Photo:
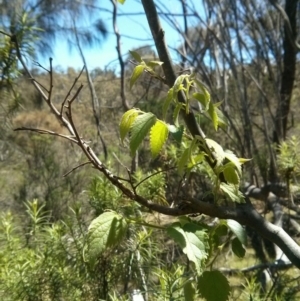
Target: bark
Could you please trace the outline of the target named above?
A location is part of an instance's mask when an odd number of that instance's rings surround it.
[[[290,110],[290,105],[293,89],[295,77],[296,69],[296,60],[297,48],[296,44],[297,30],[297,25],[296,20],[297,12],[298,0],[286,0],[285,9],[286,17],[288,18],[285,22],[284,29],[283,52],[283,70],[281,83],[279,104],[278,104],[275,121],[275,129],[273,138],[273,142],[277,144],[286,139],[288,119],[288,117]]]

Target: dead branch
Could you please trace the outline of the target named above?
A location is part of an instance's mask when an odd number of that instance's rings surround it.
[[[115,32],[117,46],[116,47],[119,62],[120,66],[120,77],[121,83],[120,81],[121,86],[121,90],[120,94],[122,101],[123,107],[125,111],[130,109],[130,107],[126,98],[125,89],[125,66],[124,61],[122,57],[121,50],[121,38],[117,24],[117,5],[116,0],[111,0],[111,2],[113,6],[113,22],[114,34]]]
[[[35,132],[41,134],[45,134],[60,137],[68,140],[74,143],[77,143],[77,139],[76,141],[73,137],[61,134],[48,130],[41,129],[35,128],[25,127],[22,127],[14,129],[14,131],[30,131]]]

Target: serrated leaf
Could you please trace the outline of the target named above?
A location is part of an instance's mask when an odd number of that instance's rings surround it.
[[[237,170],[239,174],[240,176],[242,172],[241,166],[241,163],[239,159],[240,158],[237,158],[235,154],[228,150],[226,150],[225,153],[225,158],[229,160],[229,161],[233,163]]]
[[[243,258],[245,255],[246,251],[243,246],[239,239],[236,237],[232,240],[231,244],[232,250],[235,255],[240,258]]]
[[[169,90],[166,98],[163,105],[163,119],[167,118],[166,117],[166,114],[171,102],[172,102],[173,98],[173,88],[170,88]]]
[[[127,230],[127,224],[125,219],[120,215],[115,212],[105,212],[92,221],[88,229],[88,250],[87,252],[89,261],[94,261],[102,252],[108,248],[118,244],[124,236]]]
[[[187,256],[190,261],[194,263],[197,273],[200,274],[202,269],[203,263],[207,256],[206,248],[208,244],[208,236],[201,226],[192,223],[188,223],[181,227],[180,223],[175,223],[167,229],[168,234],[179,244],[183,251]]]
[[[207,111],[209,107],[210,99],[211,98],[207,98],[204,93],[199,93],[197,92],[192,94],[193,98],[194,98],[202,105],[204,110]]]
[[[209,104],[208,113],[213,123],[215,131],[216,130],[218,129],[218,117],[217,113],[215,109],[215,105],[210,102]]]
[[[174,139],[175,139],[176,142],[180,144],[181,143],[184,131],[184,127],[185,126],[181,125],[178,127],[177,127],[173,125],[169,125],[168,123],[168,127],[169,131]]]
[[[225,165],[223,172],[226,182],[236,185],[239,185],[240,181],[240,179],[237,171],[233,163],[230,163]]]
[[[130,139],[130,146],[131,154],[134,155],[137,149],[141,143],[148,133],[151,128],[155,123],[156,121],[156,117],[154,114],[150,113],[144,113],[144,114],[137,117],[133,123],[130,130],[131,134]]]
[[[138,52],[134,51],[129,51],[131,55],[137,62],[141,63],[143,61],[141,57]]]
[[[230,183],[227,184],[227,183],[222,182],[220,185],[220,189],[234,202],[240,203],[244,202],[244,195],[239,191],[238,186]]]
[[[145,68],[145,66],[143,65],[139,65],[135,67],[131,76],[130,81],[130,90],[132,87],[140,76],[141,76]]]
[[[124,113],[121,119],[120,125],[119,125],[121,141],[123,142],[124,139],[130,129],[132,124],[141,111],[137,110],[138,109],[133,108]]]
[[[168,133],[169,133],[168,127],[165,123],[160,120],[157,120],[155,124],[152,127],[150,131],[150,147],[152,155],[153,159],[154,158],[158,155],[162,148],[164,144],[168,137]]]
[[[238,222],[234,220],[228,219],[227,221],[227,225],[229,228],[236,236],[243,245],[246,245],[247,243],[247,237],[246,232],[242,225],[238,223]]]
[[[229,300],[230,292],[230,288],[229,283],[227,279],[221,272],[217,271],[206,271],[199,277],[198,282],[198,288],[200,295],[208,301],[225,301]]]
[[[215,166],[219,166],[223,161],[225,157],[225,154],[223,149],[222,146],[215,141],[211,139],[205,138],[206,143],[209,149],[213,151],[214,152],[214,156],[217,161],[217,165]]]

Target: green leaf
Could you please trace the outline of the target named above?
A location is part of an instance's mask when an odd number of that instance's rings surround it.
[[[184,131],[184,127],[185,126],[181,125],[178,127],[177,127],[173,125],[169,125],[168,123],[168,127],[169,131],[174,139],[175,139],[176,142],[180,144],[181,143]]]
[[[156,66],[160,66],[164,63],[160,61],[150,61],[146,63],[146,65],[152,68],[154,68]]]
[[[230,183],[227,184],[227,183],[222,182],[220,185],[221,190],[234,202],[240,203],[244,202],[244,196],[239,190],[238,186]]]
[[[189,151],[189,157],[190,161],[192,164],[193,167],[195,164],[194,159],[193,161],[193,157],[192,155],[197,145],[197,143],[198,139],[196,138],[194,138],[191,143],[189,149],[188,147]]]
[[[235,255],[240,258],[243,258],[245,255],[246,251],[243,246],[239,239],[236,237],[232,240],[231,244],[232,250]]]
[[[222,128],[226,129],[228,126],[228,122],[227,118],[226,118],[221,110],[216,107],[215,106],[215,111],[218,117],[218,125]]]
[[[230,288],[229,283],[227,279],[221,272],[217,271],[206,271],[199,277],[198,284],[198,288],[200,295],[208,301],[225,301],[229,300],[230,290]]]
[[[178,103],[175,108],[173,113],[173,117],[174,123],[176,127],[179,127],[179,123],[178,119],[180,111],[182,107],[182,104],[180,103]]]
[[[217,225],[217,226],[214,230],[215,235],[219,236],[219,237],[227,235],[228,229],[227,225],[226,225],[224,223]]]
[[[208,101],[209,103],[210,99],[210,94],[204,84],[202,84],[199,80],[195,79],[194,81],[196,85],[200,91],[201,95],[202,93]]]
[[[209,107],[210,99],[211,98],[207,98],[204,93],[200,93],[196,92],[198,93],[193,93],[193,98],[194,98],[202,105],[204,110],[207,111]]]
[[[208,111],[211,98],[210,99],[210,94],[204,84],[203,84],[198,80],[195,79],[194,81],[199,90],[200,91],[196,92],[195,99],[197,99],[205,108],[206,111],[207,109]],[[204,96],[199,96],[202,95]],[[194,97],[194,94],[193,95]]]
[[[217,113],[215,109],[215,105],[210,102],[209,105],[208,113],[213,123],[215,130],[219,129],[218,128],[218,117]]]
[[[158,155],[162,148],[165,142],[168,137],[168,133],[169,133],[168,127],[163,121],[159,120],[157,120],[155,124],[152,127],[150,131],[150,147],[152,155],[153,159],[154,158]]]
[[[225,178],[226,182],[236,185],[239,185],[240,181],[240,179],[237,171],[234,165],[230,162],[231,163],[227,163],[224,167],[223,173]]]
[[[223,149],[222,146],[215,141],[211,139],[205,138],[206,143],[209,149],[213,151],[215,159],[217,160],[217,162],[216,166],[219,166],[223,161],[225,157],[225,154]]]
[[[217,249],[216,248],[220,247],[219,252],[223,247],[224,241],[224,237],[222,237],[227,235],[229,231],[226,221],[220,221],[220,223],[218,224],[212,229],[210,237],[211,248]]]
[[[169,90],[166,98],[163,105],[163,119],[167,118],[166,117],[166,114],[171,102],[172,102],[173,98],[173,88],[170,88]]]
[[[225,158],[227,159],[234,164],[237,170],[239,175],[241,175],[242,171],[241,167],[242,163],[240,162],[239,158],[235,157],[237,156],[229,150],[226,150],[225,153]]]
[[[180,223],[175,223],[166,229],[168,233],[180,246],[185,254],[187,255],[188,259],[194,263],[197,273],[200,274],[202,270],[204,260],[207,258],[207,254],[206,249],[208,245],[208,236],[205,230],[200,226],[196,224],[187,223],[182,227]]]
[[[176,93],[177,95],[178,91],[179,91],[183,89],[184,89],[183,82],[188,76],[187,74],[182,74],[184,75],[180,75],[179,78],[178,76],[175,82],[173,87],[174,93]]]
[[[185,168],[186,164],[187,165],[189,158],[189,148],[186,148],[182,154],[178,162],[178,171],[180,175],[183,175]]]
[[[131,55],[137,62],[141,63],[143,61],[141,57],[138,52],[134,51],[129,51]]]
[[[219,106],[222,106],[220,105],[224,102],[222,101],[220,101],[214,104],[216,110]]]
[[[120,125],[119,125],[121,141],[123,142],[123,141],[125,137],[129,131],[133,122],[134,122],[136,118],[136,117],[142,112],[137,109],[133,108],[124,113],[121,119]]]
[[[125,219],[120,215],[115,212],[111,211],[112,212],[105,212],[98,217],[92,221],[88,229],[88,257],[89,261],[93,261],[105,250],[110,247],[117,245],[121,241],[125,234],[127,230],[127,223]]]
[[[145,66],[143,65],[139,65],[135,67],[133,71],[132,75],[130,79],[130,90],[134,84],[137,80],[142,74],[145,68]]]
[[[247,243],[247,237],[246,232],[242,225],[238,223],[238,222],[234,220],[228,219],[227,221],[227,225],[229,228],[236,236],[243,245],[246,245]]]
[[[191,281],[188,281],[184,286],[184,295],[185,301],[193,301],[195,297],[195,293],[196,293],[195,289]]]
[[[253,159],[239,158],[238,159],[241,164],[243,164],[252,160]]]
[[[188,166],[188,168],[192,168],[196,165],[204,161],[205,157],[205,155],[206,154],[202,153],[197,154],[199,155],[193,156],[192,155],[191,162]]]
[[[119,3],[124,4],[126,0],[117,0]]]
[[[144,113],[144,114],[137,117],[132,125],[130,130],[131,134],[130,139],[130,146],[131,154],[134,155],[137,149],[153,125],[154,125],[156,121],[156,117],[154,114],[150,113]]]

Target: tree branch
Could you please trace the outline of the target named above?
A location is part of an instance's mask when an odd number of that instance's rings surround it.
[[[300,269],[300,248],[296,242],[281,228],[270,223],[260,216],[250,203],[249,199],[245,198],[248,200],[247,204],[240,204],[235,208],[223,207],[194,199],[189,201],[189,206],[195,209],[193,213],[202,213],[214,217],[218,217],[222,219],[233,219],[244,225],[246,225],[257,231],[262,236],[268,239],[280,247],[281,249],[289,259],[292,262]],[[160,59],[163,63],[162,67],[164,71],[166,81],[169,87],[172,87],[176,79],[176,76],[173,68],[171,59],[164,38],[164,32],[161,26],[154,2],[153,0],[142,0],[143,5],[158,53]],[[183,113],[182,115],[188,129],[193,136],[198,135],[205,139],[205,135],[197,123],[194,115],[192,111],[187,114]],[[179,94],[179,102],[186,103],[183,94]],[[213,162],[209,165],[212,166]]]

